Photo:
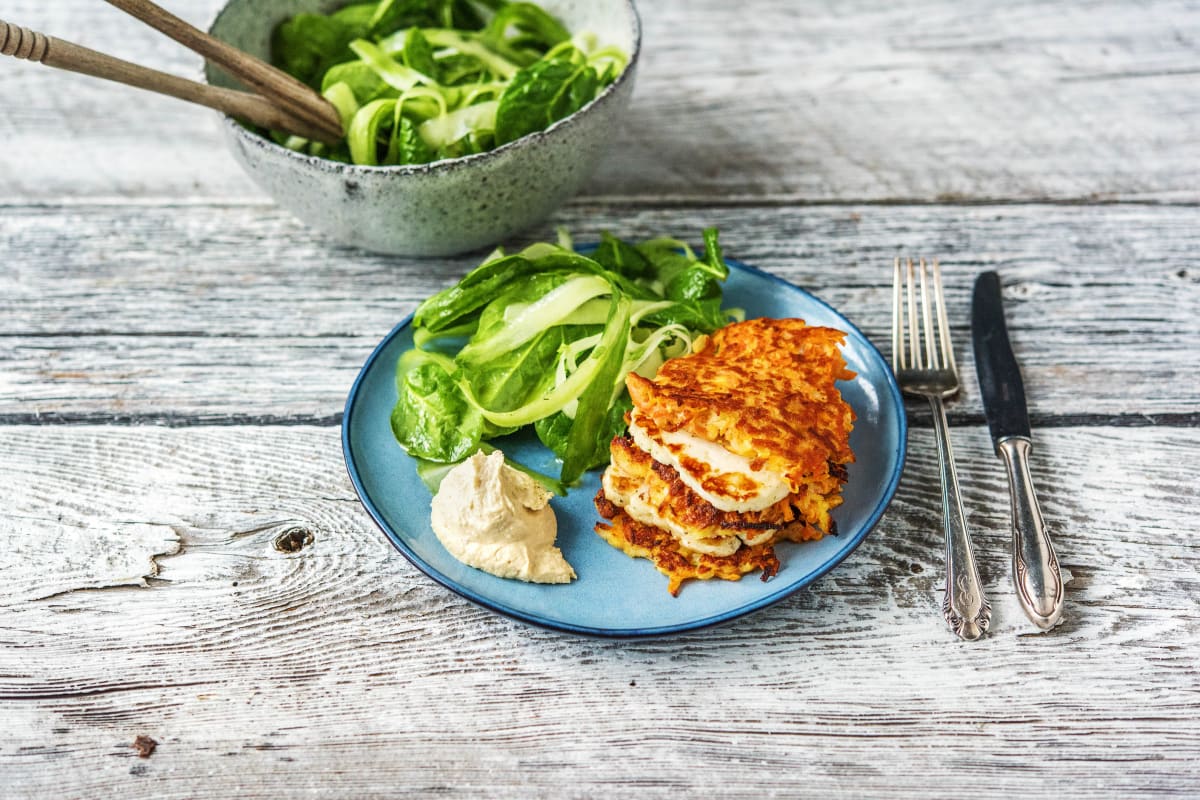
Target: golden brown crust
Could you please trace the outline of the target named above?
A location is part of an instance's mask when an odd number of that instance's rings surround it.
[[[846,335],[834,329],[808,326],[799,319],[759,319],[733,324],[697,341],[693,354],[665,361],[653,381],[631,373],[626,382],[642,423],[667,431],[682,430],[700,438],[720,443],[731,451],[751,459],[753,469],[765,468],[787,476],[795,492],[801,485],[832,478],[830,466],[853,462],[849,439],[855,415],[834,384],[852,378],[839,349]]]
[[[689,550],[670,534],[662,529],[637,522],[622,511],[618,511],[609,524],[598,523],[594,530],[611,545],[633,557],[649,559],[669,580],[668,590],[673,596],[677,596],[683,581],[690,579],[712,579],[739,580],[743,575],[756,570],[762,570],[762,580],[767,580],[778,572],[780,564],[771,544],[743,546],[730,556],[714,556]],[[597,505],[601,500],[603,495],[597,495]]]
[[[674,468],[656,461],[626,437],[615,437],[611,445],[612,461],[607,478],[627,493],[640,490],[659,515],[704,536],[733,535],[740,531],[775,529],[805,520],[798,518],[795,503],[798,498],[790,496],[760,511],[732,512],[718,509],[695,493],[680,477]],[[601,511],[602,516],[611,517]]]
[[[734,324],[696,341],[693,354],[666,361],[652,382],[633,373],[626,378],[639,425],[652,440],[662,442],[662,431],[683,431],[747,458],[753,470],[765,470],[786,476],[790,494],[763,510],[736,512],[716,508],[684,482],[674,467],[658,462],[628,437],[616,437],[611,444],[612,460],[595,503],[599,512],[610,524],[600,523],[594,528],[604,539],[630,556],[648,559],[669,578],[669,591],[675,596],[686,579],[738,579],[757,569],[766,581],[781,568],[773,546],[781,540],[810,541],[836,530],[830,511],[842,503],[841,488],[847,478],[846,465],[855,459],[848,443],[855,415],[836,387],[836,381],[852,378],[839,349],[844,333],[805,325],[804,321],[763,319]],[[681,461],[689,477],[720,480],[722,485],[702,487],[714,495],[735,498],[755,488],[699,463],[694,470]],[[629,504],[638,521],[621,504]]]

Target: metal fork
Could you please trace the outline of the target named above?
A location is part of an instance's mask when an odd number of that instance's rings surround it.
[[[979,638],[989,628],[991,608],[982,590],[965,517],[943,401],[959,392],[959,379],[951,343],[943,293],[940,267],[936,259],[932,263],[932,280],[928,279],[929,267],[923,257],[919,261],[920,324],[918,323],[917,280],[912,259],[906,259],[905,270],[899,257],[894,262],[892,366],[901,389],[906,394],[926,397],[931,404],[938,451],[943,500],[943,524],[946,542],[946,589],[942,612],[956,634],[967,641]],[[937,337],[935,342],[933,319],[936,315]],[[909,339],[906,344],[906,319]]]

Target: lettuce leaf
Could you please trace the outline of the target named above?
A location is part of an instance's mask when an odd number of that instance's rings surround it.
[[[560,479],[566,485],[576,484],[587,470],[607,462],[610,439],[625,432],[624,413],[631,405],[623,382],[630,371],[651,375],[665,359],[688,351],[696,334],[710,332],[737,318],[737,311],[722,308],[722,283],[727,273],[714,230],[707,230],[704,256],[670,239],[635,246],[606,233],[592,252],[569,251],[570,239],[563,233],[559,243],[536,243],[515,254],[495,253],[455,284],[420,304],[413,317],[414,348],[401,358],[397,374],[399,397],[391,416],[395,439],[414,457],[430,463],[453,463],[471,454],[483,443],[531,424],[541,441],[562,460]]]

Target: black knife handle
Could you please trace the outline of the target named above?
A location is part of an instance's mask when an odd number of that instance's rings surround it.
[[[972,336],[978,378],[990,432],[996,446],[1005,438],[1013,436],[1030,437],[1031,431],[1026,405],[1021,373],[1009,341],[1002,303],[1000,278],[995,271],[980,273],[975,283],[972,301]]]

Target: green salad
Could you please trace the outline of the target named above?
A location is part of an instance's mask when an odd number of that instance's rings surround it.
[[[693,339],[743,317],[739,310],[723,308],[723,282],[729,274],[714,229],[707,229],[702,257],[681,241],[664,237],[632,245],[605,233],[596,249],[579,254],[564,231],[556,243],[538,243],[510,255],[498,250],[456,284],[427,299],[417,309],[411,322],[415,347],[401,356],[397,368],[398,399],[390,420],[395,438],[418,463],[423,478],[468,457],[491,440],[531,425],[542,443],[562,459],[561,475],[553,490],[576,483],[587,469],[608,463],[610,439],[625,432],[624,414],[632,407],[623,381],[631,370],[652,378],[665,359],[690,352]]]
[[[280,133],[270,134],[287,147],[326,158],[366,165],[419,164],[483,152],[547,127],[589,103],[627,67],[628,56],[616,47],[598,46],[589,32],[570,33],[560,22],[534,3],[499,0],[383,0],[349,5],[330,14],[298,14],[279,25],[272,37],[272,63],[320,92],[339,112],[347,138],[332,146]]]

